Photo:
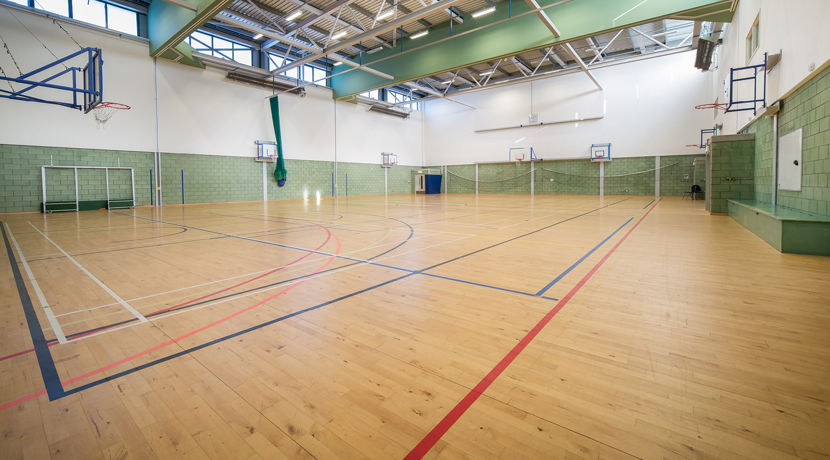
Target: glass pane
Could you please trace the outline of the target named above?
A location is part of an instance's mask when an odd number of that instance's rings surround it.
[[[236,50],[233,57],[235,61],[248,66],[252,65],[252,54],[251,50],[246,50],[242,51],[240,50]]]
[[[133,35],[137,35],[137,13],[111,5],[107,5],[107,24],[110,29]]]
[[[193,32],[189,38],[190,45],[195,49],[201,51],[205,51],[210,49],[211,43],[211,37],[205,34],[198,32]]]
[[[69,5],[67,0],[35,0],[35,8],[41,9],[65,16],[68,16],[68,5]]]
[[[268,71],[272,71],[281,66],[283,61],[284,60],[280,57],[275,56],[269,54],[269,62]]]
[[[106,20],[105,5],[102,3],[95,0],[72,0],[73,12],[73,18],[85,22],[103,27],[106,27]]]
[[[301,67],[303,67],[302,78],[302,80],[308,82],[312,82],[313,80],[313,69],[311,66],[305,65]]]
[[[233,44],[229,41],[221,38],[215,37],[213,37],[213,48],[219,50],[228,50],[232,49]]]
[[[289,70],[283,74],[284,76],[289,78],[298,79],[299,77],[299,67],[296,67]]]
[[[28,1],[26,0],[11,0],[12,4],[13,3],[19,4],[24,6],[28,6]]]

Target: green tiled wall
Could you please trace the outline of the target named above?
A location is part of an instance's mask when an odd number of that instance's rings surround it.
[[[767,203],[771,203],[772,197],[772,160],[773,156],[772,147],[772,119],[767,117],[762,117],[743,132],[755,134],[754,182],[753,180],[754,200]]]
[[[600,165],[586,160],[550,160],[533,163],[535,170],[535,193],[546,194],[599,195],[599,183]],[[606,195],[653,195],[655,186],[655,157],[627,157],[615,159],[605,164],[604,186]],[[530,193],[530,162],[515,163],[479,164],[479,193]],[[661,158],[661,196],[679,196],[690,189],[694,170],[692,164],[694,158],[703,157],[699,155],[667,156]],[[449,165],[449,193],[475,193],[475,165]],[[703,185],[704,172],[701,164],[699,168],[698,182]],[[688,174],[690,179],[684,179],[683,174]]]
[[[154,155],[150,152],[113,151],[11,145],[0,144],[0,212],[39,211],[41,199],[41,165],[88,166],[121,166],[134,168],[136,205],[150,205],[150,178]],[[182,200],[182,170],[184,173],[184,203],[197,203],[240,201],[262,200],[262,165],[249,157],[162,153],[162,191],[164,204],[180,204]],[[265,163],[268,200],[302,198],[306,192],[311,198],[319,191],[322,197],[332,196],[333,162],[304,160],[286,160],[288,179],[284,187],[278,187],[273,177],[275,163]],[[384,173],[379,164],[338,163],[340,179],[340,194],[345,196],[345,173],[349,176],[349,195],[383,194],[384,188]],[[47,201],[74,201],[74,174],[72,170],[47,169]],[[105,172],[98,170],[79,170],[78,184],[80,200],[104,200],[106,196]],[[389,193],[412,193],[411,166],[396,166],[388,170]],[[109,175],[110,199],[130,198],[130,172],[112,170]]]
[[[475,193],[475,165],[450,165],[447,169],[448,173],[447,184],[448,193]]]
[[[710,213],[728,213],[727,199],[754,200],[754,191],[755,139],[717,142],[712,142],[711,149],[711,186]]]
[[[635,157],[633,158],[619,158],[605,163],[604,172],[604,193],[607,195],[654,195],[655,191],[655,157]]]
[[[705,190],[705,166],[701,161],[696,173],[693,163],[695,158],[703,158],[703,155],[684,155],[682,156],[667,156],[661,157],[660,188],[661,196],[680,196],[690,191],[692,185],[696,183],[700,186],[702,190]],[[688,179],[684,179],[684,175],[688,175]]]
[[[41,199],[41,165],[103,166],[121,166],[134,168],[135,174],[136,200],[138,205],[147,205],[150,201],[150,172],[153,162],[153,153],[143,152],[64,148],[0,144],[0,212],[39,211]],[[74,201],[74,175],[72,170],[47,169],[47,200]],[[79,200],[92,199],[104,200],[106,196],[103,172],[79,170]],[[111,198],[126,198],[129,194],[128,173],[111,171],[110,184]]]
[[[517,163],[479,164],[479,193],[491,193],[530,194],[530,162],[520,162]],[[475,171],[474,168],[472,177],[475,178]]]
[[[184,203],[202,203],[262,200],[262,177],[261,166],[249,157],[240,157],[186,154],[162,154],[162,195],[164,204],[182,204],[182,182],[184,186]]]
[[[782,102],[779,117],[778,135],[782,136],[803,128],[802,151],[802,191],[778,191],[778,205],[823,215],[830,215],[830,67],[814,77]],[[761,118],[746,129],[745,133],[756,133],[755,184],[756,200],[767,202],[771,201],[772,174],[772,121],[766,118]]]
[[[538,162],[535,166],[535,192],[541,194],[599,195],[599,163],[594,163],[587,160],[563,160]]]

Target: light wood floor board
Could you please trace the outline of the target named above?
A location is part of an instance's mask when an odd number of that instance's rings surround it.
[[[830,258],[781,254],[728,217],[707,215],[701,201],[645,197],[470,195],[398,196],[302,200],[72,213],[0,215],[8,244],[0,246],[0,446],[4,458],[403,458],[489,374],[492,381],[425,453],[428,458],[824,458],[830,453]],[[68,343],[60,344],[20,258],[25,258]],[[500,373],[490,373],[532,330],[537,334]],[[559,304],[564,305],[541,330],[533,328]],[[95,283],[64,251],[100,281]],[[148,319],[141,323],[125,304]]]

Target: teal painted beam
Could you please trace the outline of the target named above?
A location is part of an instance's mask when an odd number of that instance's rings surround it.
[[[194,10],[175,5],[162,0],[151,1],[148,11],[148,32],[150,44],[150,56],[155,57],[162,57],[175,56],[175,54],[170,54],[170,50],[176,48],[185,38],[212,18],[229,4],[232,0],[181,0],[192,5]],[[186,60],[184,63],[192,64]]]
[[[496,12],[479,18],[466,17],[463,24],[444,23],[433,27],[427,36],[416,39],[404,39],[400,47],[362,56],[361,63],[396,77],[391,81],[361,72],[350,72],[331,78],[334,98],[341,99],[373,89],[410,81],[433,74],[571,41],[666,18],[728,21],[731,17],[732,0],[653,0],[646,2],[639,0],[572,0],[568,2],[547,0],[539,2],[559,30],[562,36],[555,38],[524,1],[510,0],[496,3]]]

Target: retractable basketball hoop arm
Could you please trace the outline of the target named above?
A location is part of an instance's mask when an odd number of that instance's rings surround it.
[[[87,47],[39,68],[15,78],[0,76],[1,80],[28,86],[19,90],[0,88],[0,97],[18,100],[51,104],[88,111],[92,108],[86,101],[100,101],[102,97],[102,68],[101,49],[97,48]],[[35,88],[42,88],[72,92],[72,102],[67,102],[36,97],[26,93]],[[87,64],[84,68],[78,67],[66,67],[65,62],[85,54],[87,58]],[[72,74],[72,86],[60,85],[51,82],[66,74]],[[57,65],[64,65],[65,69],[45,78],[41,75]],[[79,95],[84,96],[82,102],[78,100]]]

